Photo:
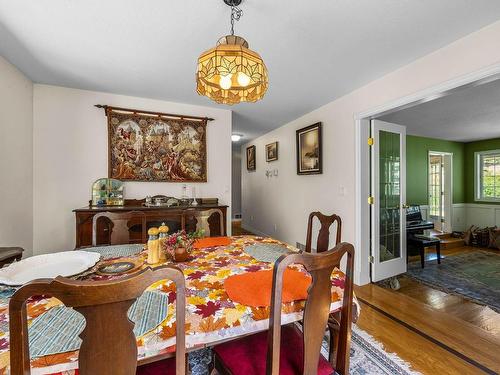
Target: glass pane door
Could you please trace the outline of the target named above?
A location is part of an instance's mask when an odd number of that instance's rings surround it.
[[[401,159],[401,134],[393,133],[386,131],[379,131],[379,191],[380,213],[380,248],[379,261],[384,262],[401,256],[401,207],[400,203],[401,199],[400,173]]]
[[[371,171],[373,203],[371,213],[372,229],[371,233],[372,243],[372,281],[377,281],[406,272],[406,217],[404,208],[406,196],[406,131],[405,127],[398,125],[372,119],[371,133],[372,131],[373,145],[371,149],[371,156],[372,164]]]

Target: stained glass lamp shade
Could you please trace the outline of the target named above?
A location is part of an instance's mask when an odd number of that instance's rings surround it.
[[[243,102],[255,102],[259,100],[265,95],[268,85],[268,75],[266,67],[259,54],[249,49],[246,40],[241,37],[233,35],[228,35],[219,39],[216,47],[201,54],[198,60],[197,78],[197,93],[206,96],[218,103],[231,105]]]

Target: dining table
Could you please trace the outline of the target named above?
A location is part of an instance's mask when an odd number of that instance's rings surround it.
[[[223,245],[217,245],[216,241],[192,250],[187,261],[174,264],[184,272],[186,283],[186,345],[188,352],[215,345],[219,343],[268,329],[270,312],[269,307],[255,307],[244,305],[230,299],[224,287],[226,278],[236,275],[272,269],[274,262],[251,255],[248,248],[280,248],[287,252],[297,252],[297,248],[272,238],[245,235],[229,237]],[[176,292],[174,282],[163,280],[152,284],[147,290],[166,293],[168,306],[165,319],[158,325],[141,336],[137,337],[138,357],[139,364],[161,358],[175,351],[175,306]],[[78,351],[75,350],[31,358],[32,375],[50,374],[73,375],[78,367]],[[12,293],[12,288],[0,288],[0,375],[9,374],[9,297]],[[146,244],[138,253],[130,255],[108,254],[91,269],[73,277],[80,280],[103,280],[124,277],[123,275],[107,275],[97,272],[99,262],[107,262],[124,258],[138,263],[140,268],[147,267],[147,248]],[[48,296],[34,296],[27,302],[28,326],[35,319],[55,307],[62,305],[61,301]],[[331,304],[330,311],[335,312],[341,310],[345,275],[336,268],[332,274]],[[301,300],[282,304],[282,324],[287,324],[301,320],[305,302]],[[354,314],[359,314],[359,304],[354,296]],[[173,264],[171,260],[161,264]]]

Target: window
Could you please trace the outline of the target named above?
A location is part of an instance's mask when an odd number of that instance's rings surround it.
[[[500,201],[500,150],[493,150],[489,151],[477,152],[475,154],[476,164],[475,176],[476,196],[476,200],[481,201]]]

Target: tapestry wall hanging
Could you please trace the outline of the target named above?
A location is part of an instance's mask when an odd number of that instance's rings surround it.
[[[212,119],[206,118],[175,115],[105,106],[96,106],[105,109],[108,121],[108,177],[126,181],[199,182],[207,182],[207,174],[206,124]]]

